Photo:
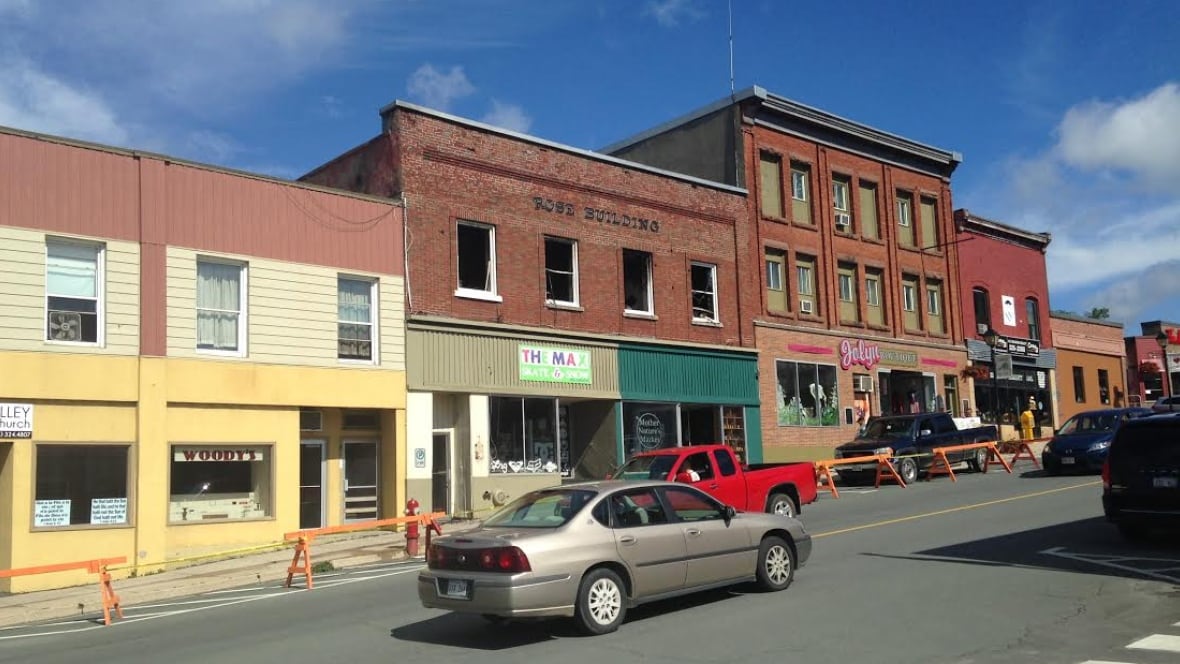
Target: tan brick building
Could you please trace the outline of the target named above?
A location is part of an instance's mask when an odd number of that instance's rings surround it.
[[[1121,323],[1097,320],[1055,312],[1049,318],[1052,336],[1057,350],[1057,375],[1059,423],[1063,423],[1076,413],[1094,409],[1124,407],[1129,406],[1125,382],[1126,368],[1124,330]]]

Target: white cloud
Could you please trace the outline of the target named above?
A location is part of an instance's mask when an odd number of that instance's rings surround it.
[[[115,113],[100,94],[84,89],[76,88],[20,59],[0,58],[0,125],[8,126],[36,132],[67,136],[96,142],[126,145],[129,132],[120,123]]]
[[[1121,279],[1114,280],[1107,286],[1082,298],[1085,310],[1095,307],[1106,307],[1110,309],[1113,320],[1134,321],[1157,317],[1145,313],[1153,307],[1171,308],[1175,315],[1175,303],[1180,300],[1180,281],[1162,276],[1180,273],[1180,258],[1155,265],[1152,270],[1139,272]]]
[[[1148,184],[1169,187],[1174,191],[1180,179],[1180,84],[1168,83],[1139,98],[1119,103],[1094,101],[1070,108],[1059,126],[1058,154],[1064,163],[1086,170],[1097,171],[1111,169],[1129,172]]]
[[[527,133],[532,125],[532,118],[526,114],[523,108],[518,105],[504,103],[493,99],[491,110],[480,120],[484,123],[521,133]]]
[[[424,64],[412,73],[407,84],[407,91],[411,98],[437,110],[447,111],[455,100],[471,95],[476,90],[460,66],[453,66],[448,73],[442,73],[430,64]]]
[[[707,14],[698,5],[697,0],[649,0],[644,6],[643,15],[653,17],[660,26],[668,28],[676,27],[683,22],[689,22],[699,20]]]

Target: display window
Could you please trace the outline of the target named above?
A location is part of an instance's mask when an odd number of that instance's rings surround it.
[[[488,469],[493,473],[569,473],[568,433],[561,431],[565,428],[563,420],[568,417],[555,398],[489,397],[489,416],[491,436],[491,456]]]
[[[130,445],[70,444],[37,444],[36,449],[34,501],[32,525],[34,529],[100,525],[130,525],[128,490]]]
[[[623,414],[623,431],[625,456],[662,448],[674,447],[679,444],[679,426],[678,405],[674,403],[654,403],[626,402],[622,404]]]
[[[169,522],[180,523],[259,519],[273,516],[273,445],[234,445],[176,444],[171,447]]]
[[[839,401],[836,366],[784,360],[776,360],[777,385],[776,390],[777,422],[779,426],[839,426]]]

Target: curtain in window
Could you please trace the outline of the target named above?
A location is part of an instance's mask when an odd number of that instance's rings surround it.
[[[338,311],[339,357],[350,359],[371,359],[372,285],[368,282],[351,279],[338,279]]]
[[[48,245],[47,268],[47,293],[53,296],[89,298],[97,298],[97,248],[79,245],[61,244]]]
[[[212,263],[198,263],[196,299],[197,315],[197,348],[238,351],[239,321],[241,306],[241,266]]]

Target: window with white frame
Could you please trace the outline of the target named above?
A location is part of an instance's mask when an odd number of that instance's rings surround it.
[[[459,221],[457,228],[457,248],[458,288],[455,294],[479,297],[495,296],[497,292],[496,271],[495,227],[489,225],[466,221]]]
[[[908,312],[916,311],[916,288],[914,284],[906,282],[908,283],[903,283],[902,292],[903,290],[903,309]]]
[[[716,273],[716,265],[693,262],[691,266],[692,314],[692,321],[711,322],[718,323]]]
[[[579,300],[578,285],[578,258],[576,241],[557,237],[545,237],[545,273],[546,301],[551,304],[573,306],[577,306]]]
[[[766,248],[765,254],[767,300],[767,307],[769,311],[784,313],[787,309],[787,298],[785,278],[785,273],[787,260],[785,251],[778,249]]]
[[[848,233],[852,231],[851,211],[849,199],[850,195],[850,180],[843,176],[833,176],[832,187],[835,230],[844,233]]]
[[[648,314],[654,313],[652,290],[652,257],[650,253],[642,251],[623,249],[623,271],[625,312]]]
[[[815,259],[811,257],[805,257],[801,255],[796,257],[797,289],[799,296],[799,314],[817,315],[816,300],[816,293],[814,276],[815,272]]]
[[[866,297],[866,303],[870,306],[880,306],[880,277],[875,274],[870,274],[865,277]]]
[[[245,351],[245,335],[246,269],[244,265],[203,259],[197,260],[196,307],[196,346],[198,350],[242,355]]]
[[[376,284],[373,280],[345,277],[338,277],[338,359],[369,362],[374,360]]]
[[[56,240],[48,240],[46,244],[46,317],[45,339],[52,342],[102,344],[103,320],[103,246]]]
[[[807,177],[808,173],[805,167],[798,165],[793,165],[791,171],[792,193],[792,199],[800,201],[808,201],[807,192],[808,188]]]

